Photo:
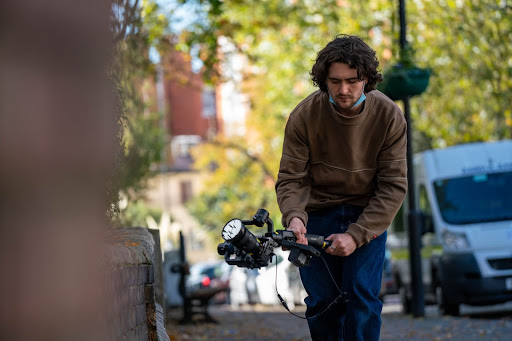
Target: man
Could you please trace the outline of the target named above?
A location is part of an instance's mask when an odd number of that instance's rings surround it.
[[[308,295],[306,299],[308,323],[313,340],[379,340],[382,304],[378,297],[380,289],[385,251],[386,230],[400,207],[407,189],[406,166],[406,120],[395,103],[374,88],[383,78],[377,70],[379,63],[373,50],[357,36],[339,35],[319,52],[311,73],[313,84],[320,89],[303,100],[291,113],[286,126],[282,155],[276,188],[277,198],[282,215],[283,226],[294,233],[299,243],[306,244],[305,232],[324,236],[333,243],[320,258],[313,259],[311,265],[300,269],[301,278]],[[345,304],[335,304],[325,310],[341,293],[346,292],[349,298]]]

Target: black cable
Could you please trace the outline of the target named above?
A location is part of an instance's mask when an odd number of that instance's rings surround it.
[[[276,270],[275,283],[276,293],[278,297],[282,304],[289,313],[299,318],[307,320],[315,318],[321,315],[331,308],[331,306],[338,302],[338,299],[343,299],[344,296],[346,296],[346,293],[343,293],[338,286],[324,258],[320,255],[320,257],[323,261],[332,280],[337,289],[340,294],[340,295],[333,300],[324,310],[318,313],[313,316],[307,317],[301,316],[294,313],[289,309],[287,304],[278,292],[277,283],[277,256],[274,254],[276,261]]]

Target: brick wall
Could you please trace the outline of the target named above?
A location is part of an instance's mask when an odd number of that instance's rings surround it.
[[[155,299],[155,267],[158,271],[160,266],[155,266],[155,254],[160,256],[160,251],[155,248],[155,242],[150,232],[144,228],[123,228],[107,230],[107,245],[105,257],[106,269],[105,276],[107,304],[106,320],[108,327],[108,339],[113,341],[117,340],[150,341],[170,341],[165,331],[165,322],[163,318],[163,308]]]

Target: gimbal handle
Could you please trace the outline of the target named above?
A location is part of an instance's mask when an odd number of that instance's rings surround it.
[[[296,242],[296,238],[292,231],[285,230],[281,230],[274,232],[274,227],[272,219],[269,217],[269,213],[264,209],[260,208],[256,213],[251,220],[242,220],[243,225],[254,225],[262,228],[264,224],[267,224],[267,232],[266,237],[270,237],[281,245],[284,240],[287,244]],[[330,246],[333,242],[325,240],[323,236],[316,235],[312,234],[306,234],[305,236],[308,241],[308,245],[315,246],[325,249]]]
[[[283,242],[292,243],[296,243],[296,238],[293,232],[288,230],[278,230],[274,233],[270,237],[281,245]],[[305,234],[305,236],[308,241],[308,245],[319,247],[325,249],[331,245],[333,241],[326,240],[323,236],[311,234]]]

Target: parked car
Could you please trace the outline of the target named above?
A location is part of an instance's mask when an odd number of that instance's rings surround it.
[[[304,304],[304,300],[306,293],[301,281],[298,268],[288,261],[289,251],[283,251],[279,248],[274,250],[277,257],[272,257],[272,262],[266,267],[259,269],[253,269],[241,268],[234,266],[230,274],[230,301],[233,306],[237,306],[243,304],[253,304],[257,303],[267,305],[279,305],[281,304],[277,296],[276,289],[276,275],[277,277],[277,285],[279,293],[287,303],[291,309],[296,305]]]
[[[256,285],[260,302],[260,303],[268,305],[280,305],[281,303],[276,292],[276,282],[278,291],[281,296],[292,310],[296,303],[303,303],[301,297],[295,297],[294,294],[300,293],[300,287],[304,291],[300,278],[296,277],[297,280],[290,281],[290,272],[298,270],[294,265],[287,260],[288,259],[289,251],[283,251],[280,249],[275,249],[276,257],[273,258],[271,263],[266,267],[259,270],[259,274],[256,278]]]
[[[226,303],[228,299],[227,296],[227,292],[229,289],[229,278],[230,266],[223,261],[210,261],[206,262],[200,262],[195,264],[190,267],[190,272],[186,280],[186,288],[188,296],[203,296],[214,295],[212,299],[212,303]]]
[[[256,279],[259,274],[258,269],[251,269],[233,266],[229,278],[230,285],[229,292],[229,301],[232,306],[235,307],[246,304],[256,304],[261,303],[260,301],[256,284]]]

